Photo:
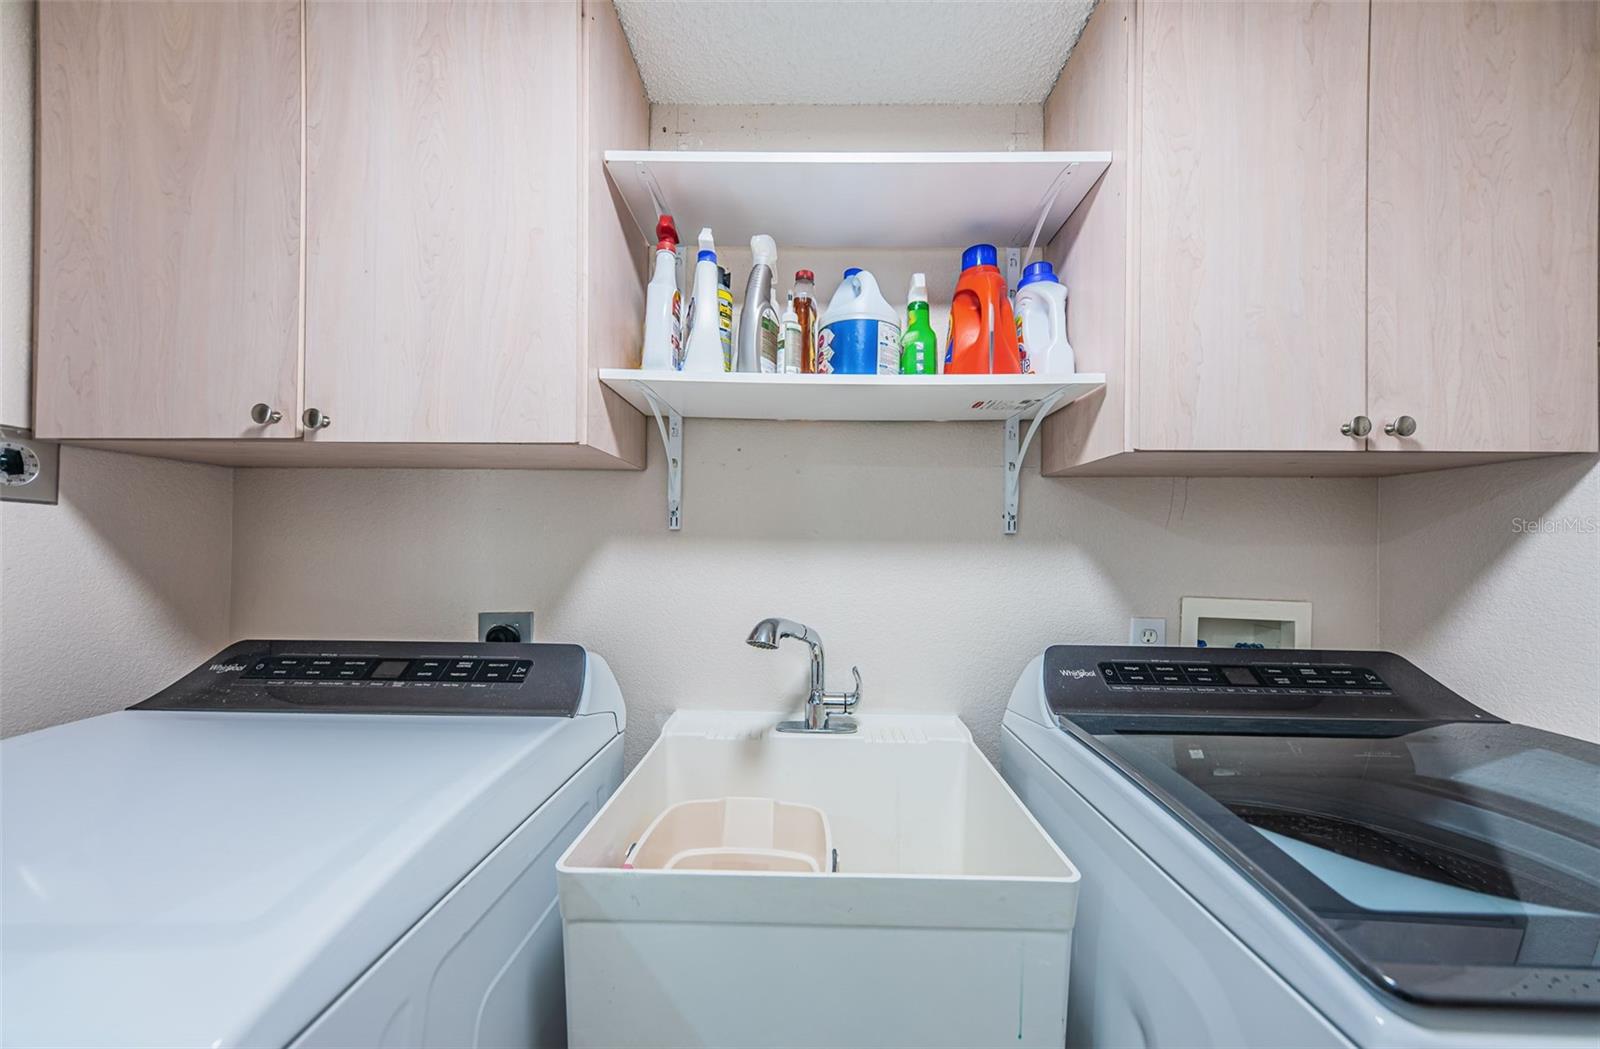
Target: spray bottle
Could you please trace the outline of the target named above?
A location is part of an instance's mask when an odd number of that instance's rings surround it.
[[[675,253],[678,237],[672,217],[668,215],[661,215],[656,228],[658,239],[654,272],[647,288],[646,316],[641,367],[648,370],[667,370],[681,366],[681,296],[677,286]]]
[[[743,312],[737,338],[737,371],[771,373],[777,371],[777,349],[780,336],[780,317],[777,307],[774,283],[774,270],[777,260],[777,249],[774,239],[767,235],[756,235],[750,239],[753,263],[746,287]]]
[[[689,313],[689,333],[684,352],[683,371],[703,373],[724,371],[722,341],[719,324],[717,263],[711,227],[706,227],[699,234],[699,250],[694,271],[693,292]]]
[[[901,349],[898,372],[904,375],[932,375],[937,373],[937,345],[935,333],[931,326],[925,273],[914,273],[908,292],[907,323],[900,340]]]

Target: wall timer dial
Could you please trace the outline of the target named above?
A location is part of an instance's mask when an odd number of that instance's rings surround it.
[[[9,486],[17,486],[29,483],[37,477],[39,472],[39,462],[37,454],[27,446],[10,442],[0,445],[0,483]]]
[[[57,447],[54,443],[36,441],[25,431],[0,426],[0,498],[10,501],[54,503],[57,497],[56,485]]]

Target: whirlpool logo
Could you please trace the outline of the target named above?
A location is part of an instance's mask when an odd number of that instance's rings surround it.
[[[1079,679],[1089,678],[1095,676],[1095,672],[1091,670],[1079,668],[1063,668],[1058,670],[1059,675],[1066,678]]]
[[[213,663],[208,668],[211,672],[216,673],[238,672],[246,669],[246,665],[242,663]]]

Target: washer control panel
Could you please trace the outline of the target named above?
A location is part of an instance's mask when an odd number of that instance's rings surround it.
[[[1366,694],[1393,695],[1392,690],[1376,672],[1366,667],[1346,665],[1278,663],[1245,665],[1187,661],[1101,661],[1098,666],[1101,676],[1112,691],[1135,691],[1143,689],[1191,691],[1241,690],[1243,694],[1277,694],[1294,695],[1327,694],[1358,695]]]
[[[386,686],[422,682],[474,683],[514,687],[527,679],[534,663],[528,659],[460,658],[442,655],[396,658],[373,656],[338,656],[307,654],[261,656],[240,674],[241,679],[281,681],[328,681]]]
[[[1422,723],[1498,721],[1399,656],[1379,651],[1288,650],[1056,645],[1045,650],[1041,684],[1051,712],[1090,730],[1279,733],[1347,731],[1382,735]]]
[[[134,709],[362,713],[496,714],[573,716],[583,698],[588,656],[581,646],[543,643],[314,641],[243,641],[234,645]]]

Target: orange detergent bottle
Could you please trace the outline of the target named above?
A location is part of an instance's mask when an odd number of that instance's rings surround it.
[[[946,341],[945,374],[1017,374],[1023,372],[1011,302],[1008,297],[1005,280],[997,266],[997,250],[992,244],[978,244],[963,252],[963,268],[957,283],[951,308],[949,336]]]

